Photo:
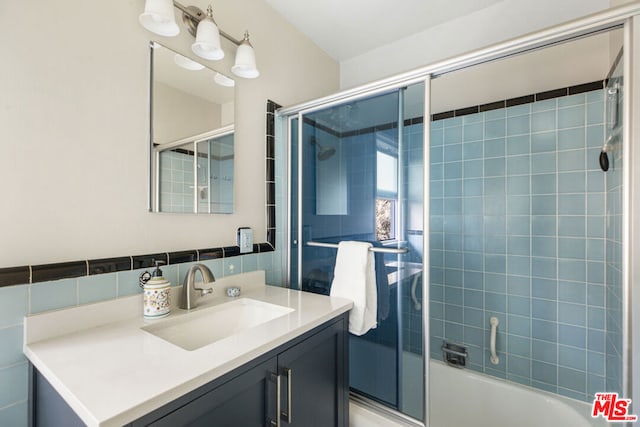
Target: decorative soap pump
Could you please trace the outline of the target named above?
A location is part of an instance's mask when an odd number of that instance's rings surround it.
[[[162,275],[162,270],[158,267],[166,262],[154,260],[155,265],[155,269],[151,274],[147,271],[141,274],[139,280],[140,286],[144,289],[143,294],[143,313],[145,319],[155,319],[167,316],[170,312],[170,288],[171,284]]]

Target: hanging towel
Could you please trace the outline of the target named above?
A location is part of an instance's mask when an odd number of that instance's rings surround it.
[[[385,253],[379,252],[374,252],[375,268],[375,272],[377,295],[377,321],[380,322],[384,320],[388,317],[390,309],[390,291],[388,279],[388,274],[385,263]],[[373,247],[385,247],[378,241],[371,241]]]
[[[366,242],[345,241],[339,243],[334,273],[334,277],[329,295],[352,300],[354,305],[349,315],[349,331],[355,335],[364,335],[368,330],[376,327],[377,307],[377,298],[374,253],[368,250],[373,246]]]

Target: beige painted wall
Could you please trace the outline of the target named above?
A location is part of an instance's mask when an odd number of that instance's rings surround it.
[[[163,144],[172,142],[216,129],[222,126],[222,106],[208,101],[202,98],[191,95],[159,82],[154,82],[154,105],[153,109],[154,119],[154,130],[153,135],[155,143]]]
[[[6,0],[0,3],[0,49],[3,59],[0,77],[0,268],[5,267],[235,244],[235,229],[240,226],[252,226],[258,241],[265,235],[264,188],[265,107],[267,98],[286,105],[329,94],[338,88],[338,65],[271,10],[262,0],[220,0],[215,3],[215,18],[222,29],[238,38],[249,28],[262,76],[257,80],[238,80],[236,114],[236,212],[231,215],[203,216],[147,213],[149,65],[148,42],[153,39],[191,58],[189,46],[194,40],[184,29],[177,38],[163,38],[147,32],[137,22],[145,0],[100,1],[96,0],[63,0],[32,2]],[[228,56],[216,66],[229,75],[235,48],[223,41]],[[207,2],[197,1],[198,7],[206,8]]]

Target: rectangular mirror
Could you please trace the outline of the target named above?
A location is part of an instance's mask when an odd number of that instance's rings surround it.
[[[151,140],[150,209],[155,212],[188,213],[233,213],[234,105],[234,80],[159,44],[152,41],[150,50],[151,54]]]

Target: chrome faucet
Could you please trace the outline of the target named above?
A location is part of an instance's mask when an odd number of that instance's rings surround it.
[[[185,277],[181,293],[179,308],[189,310],[197,306],[197,299],[213,292],[213,287],[204,288],[196,286],[195,277],[197,271],[200,271],[204,284],[208,283],[215,282],[215,277],[209,268],[202,264],[194,264],[188,271]]]

